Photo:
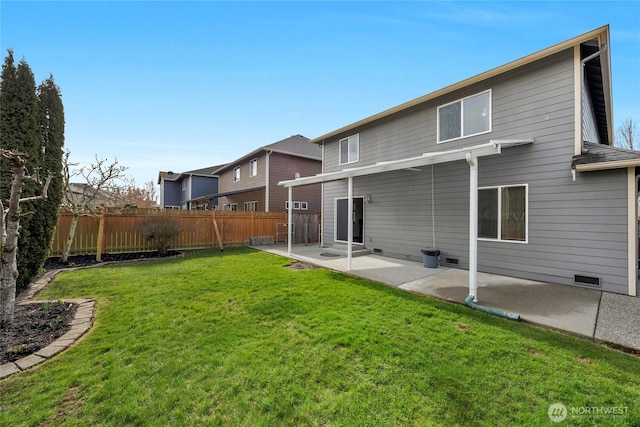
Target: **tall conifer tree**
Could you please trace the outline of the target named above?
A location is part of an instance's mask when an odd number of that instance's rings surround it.
[[[3,149],[14,150],[26,154],[28,172],[33,176],[41,176],[43,181],[47,174],[45,162],[46,149],[42,126],[49,128],[49,124],[45,124],[39,110],[39,102],[33,73],[24,58],[15,66],[13,51],[9,50],[2,69],[2,81],[0,85],[0,145]],[[21,227],[18,245],[17,263],[19,273],[17,285],[19,289],[24,288],[36,275],[40,269],[49,246],[49,240],[52,232],[49,228],[50,217],[46,221],[40,211],[44,208],[42,199],[21,204],[21,212],[34,214],[21,217]],[[11,182],[11,165],[4,159],[0,164],[0,196],[4,200],[8,199]],[[37,194],[41,186],[32,181],[27,181],[24,186],[22,197],[30,197]],[[61,170],[61,153],[59,163],[55,172]],[[61,112],[54,115],[62,114],[61,107],[55,107]],[[60,132],[64,132],[64,124]]]

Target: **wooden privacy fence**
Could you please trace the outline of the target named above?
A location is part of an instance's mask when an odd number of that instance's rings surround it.
[[[182,234],[171,244],[171,249],[192,249],[212,247],[220,245],[214,228],[216,224],[223,245],[238,245],[249,244],[251,237],[273,237],[274,241],[286,241],[286,236],[278,235],[278,230],[286,229],[287,213],[255,212],[170,210],[161,211],[150,209],[126,209],[117,213],[107,212],[98,217],[84,216],[79,218],[73,243],[69,255],[76,255],[154,251],[154,247],[142,237],[138,230],[138,223],[149,215],[166,215],[174,217],[179,220],[182,226]],[[319,242],[319,215],[293,213],[294,230],[300,230],[294,234],[294,243],[306,243]],[[60,215],[50,251],[50,256],[61,256],[71,223],[72,213],[65,212]]]

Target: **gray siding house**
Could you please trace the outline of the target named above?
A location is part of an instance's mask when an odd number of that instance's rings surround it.
[[[609,26],[605,26],[364,119],[311,140],[323,148],[323,171],[317,176],[279,182],[289,189],[290,200],[305,185],[323,182],[323,245],[348,244],[350,267],[352,249],[363,247],[380,255],[420,261],[422,247],[440,248],[440,265],[469,269],[470,294],[476,296],[477,271],[595,289],[634,296],[638,295],[638,172],[640,153],[613,148],[612,97]]]
[[[214,195],[218,192],[218,176],[211,173],[224,165],[218,165],[210,167],[180,173],[168,172],[159,172],[158,181],[160,189],[160,207],[171,209],[215,209],[217,205],[217,199]]]

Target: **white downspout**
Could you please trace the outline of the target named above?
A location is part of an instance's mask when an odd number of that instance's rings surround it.
[[[348,228],[347,263],[347,270],[351,271],[352,267],[352,260],[353,238],[353,177],[349,176],[348,179]]]
[[[265,212],[269,212],[270,207],[269,204],[270,203],[269,194],[270,190],[269,181],[270,176],[269,175],[270,170],[269,167],[269,161],[270,155],[272,151],[267,151],[265,157],[265,208]]]
[[[470,191],[469,198],[470,202],[469,219],[469,295],[473,297],[474,302],[478,302],[477,289],[477,226],[478,220],[477,215],[478,209],[477,180],[478,182],[477,158],[470,153],[466,153],[466,160],[470,168]]]
[[[288,189],[288,207],[289,205],[288,214],[288,220],[287,231],[288,239],[287,237],[288,247],[288,256],[291,256],[292,252],[292,210],[293,205],[292,202],[292,188],[291,185]]]

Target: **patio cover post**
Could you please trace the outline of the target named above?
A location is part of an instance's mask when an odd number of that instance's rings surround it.
[[[287,238],[288,246],[288,256],[291,256],[292,252],[292,206],[293,208],[292,199],[292,188],[291,185],[288,189],[288,207],[289,205],[288,212]]]
[[[469,218],[469,295],[473,295],[473,301],[477,302],[477,252],[478,212],[478,192],[477,187],[478,175],[477,166],[478,158],[467,152],[466,160],[470,168],[470,188],[469,199],[470,203]]]
[[[348,179],[348,222],[347,220],[348,227],[347,234],[348,232],[347,263],[347,270],[352,270],[352,260],[353,238],[353,177],[349,176]]]

